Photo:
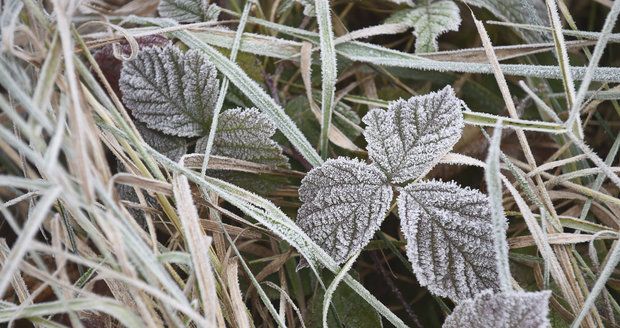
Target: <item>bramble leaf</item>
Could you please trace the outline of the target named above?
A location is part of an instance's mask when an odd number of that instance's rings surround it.
[[[139,122],[135,122],[136,128],[146,143],[159,152],[174,161],[178,161],[181,157],[187,153],[187,143],[185,139],[173,136],[171,136],[149,128],[144,124]]]
[[[413,97],[408,100],[401,99],[390,104],[388,110],[376,109],[372,110],[362,119],[367,126],[364,132],[368,145],[367,149],[370,157],[381,170],[395,183],[402,183],[416,178],[428,172],[440,160],[442,156],[449,152],[460,137],[464,126],[460,100],[455,96],[452,88],[448,86],[441,90],[422,96]]]
[[[162,17],[170,18],[180,23],[194,23],[211,21],[215,21],[217,20],[221,10],[216,4],[209,4],[209,0],[161,0],[158,9],[159,12]]]
[[[220,114],[212,151],[214,155],[218,155],[257,163],[283,167],[288,167],[288,160],[282,153],[282,149],[276,142],[271,139],[276,130],[275,125],[270,121],[268,117],[255,108],[242,109],[240,108],[226,110]],[[208,136],[204,136],[197,141],[196,150],[198,152],[204,153]]]
[[[498,290],[498,278],[494,245],[493,225],[490,214],[488,197],[476,190],[460,187],[455,182],[425,181],[402,188],[398,200],[399,215],[401,219],[401,228],[407,242],[407,254],[418,280],[422,286],[426,286],[433,294],[444,297],[448,297],[455,301],[471,298],[484,289]]]
[[[303,203],[298,212],[297,224],[338,263],[343,263],[353,254],[359,251],[367,244],[378,229],[388,211],[393,194],[392,189],[383,173],[375,167],[356,160],[341,157],[337,159],[329,159],[321,166],[310,171],[303,180],[299,192],[300,198]]]
[[[416,36],[415,49],[416,53],[434,52],[438,50],[438,46],[437,39],[439,35],[449,31],[457,31],[461,22],[460,11],[457,5],[451,0],[440,1],[418,5],[411,9],[407,9],[397,12],[392,16],[386,20],[386,23],[396,23],[405,24],[414,29],[414,35]]]
[[[135,59],[124,63],[119,83],[123,96],[123,101],[131,110],[134,117],[145,124],[150,128],[155,129],[170,135],[185,137],[200,136],[208,133],[209,124],[218,94],[219,82],[216,77],[217,72],[213,64],[197,50],[192,50],[182,53],[178,47],[171,45],[161,48],[154,47],[142,50]]]
[[[549,308],[548,304],[551,291],[533,292],[506,292],[494,294],[487,290],[479,294],[473,299],[469,299],[464,301],[458,305],[444,323],[442,328],[471,328],[486,327],[509,328],[538,328],[549,327],[550,323],[548,317]]]

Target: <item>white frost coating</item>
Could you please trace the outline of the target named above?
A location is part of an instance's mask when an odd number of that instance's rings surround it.
[[[209,0],[161,0],[158,7],[159,12],[162,17],[170,18],[180,23],[194,23],[212,21],[216,21],[220,13],[220,8],[215,4],[209,4]]]
[[[298,212],[297,224],[339,264],[345,262],[349,257],[362,249],[370,240],[378,229],[388,211],[393,194],[392,189],[383,173],[373,166],[368,165],[357,160],[340,157],[336,159],[329,159],[320,167],[314,169],[303,179],[299,192],[300,198],[303,203]]]
[[[550,291],[534,292],[510,292],[494,294],[487,290],[479,294],[473,299],[466,300],[458,305],[444,323],[442,328],[475,328],[484,327],[507,328],[540,328],[549,327],[550,323],[548,318]]]
[[[402,189],[398,199],[398,207],[402,231],[407,241],[407,254],[417,278],[422,286],[426,286],[435,295],[451,298],[455,302],[470,298],[481,291],[487,289],[498,290],[498,279],[494,246],[493,225],[489,210],[489,199],[477,190],[459,187],[455,182],[427,181],[410,185]]]
[[[441,158],[445,154],[449,152],[461,136],[464,124],[461,109],[462,103],[454,94],[453,89],[447,85],[444,89],[422,96],[413,97],[408,100],[399,100],[390,104],[388,110],[376,109],[372,110],[362,119],[367,126],[364,132],[368,145],[367,149],[370,157],[381,170],[395,183],[402,183],[416,178],[428,172]]]
[[[422,4],[417,6],[412,9],[408,9],[398,12],[389,18],[385,23],[398,23],[405,24],[410,27],[414,28],[414,35],[416,36],[415,51],[417,53],[433,52],[438,50],[438,46],[437,39],[439,35],[449,31],[457,31],[461,22],[460,11],[458,6],[452,0],[444,0],[426,4]]]
[[[288,160],[282,153],[282,149],[276,142],[271,139],[276,130],[275,125],[270,121],[268,117],[255,108],[241,109],[243,108],[236,108],[227,110],[220,114],[212,151],[216,155],[229,157],[257,163],[283,167],[288,167]],[[196,151],[202,154],[205,150],[208,136],[198,139],[196,146]]]
[[[124,63],[119,83],[123,96],[123,101],[132,112],[135,118],[144,123],[150,128],[158,130],[167,134],[185,137],[200,136],[206,134],[218,94],[219,84],[217,77],[217,72],[213,64],[197,50],[191,50],[183,54],[178,47],[171,45],[161,48],[155,47],[142,50],[135,59]]]
[[[185,139],[173,136],[167,135],[156,130],[150,129],[144,124],[139,122],[135,122],[135,125],[138,131],[146,143],[159,152],[172,160],[176,162],[187,152],[187,143]]]

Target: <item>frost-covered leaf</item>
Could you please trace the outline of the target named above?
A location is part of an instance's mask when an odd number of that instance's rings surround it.
[[[549,321],[547,317],[549,312],[549,304],[550,291],[534,292],[507,292],[494,294],[488,290],[479,294],[473,299],[469,299],[464,301],[458,305],[444,323],[443,328],[472,328],[485,327],[508,328],[541,328],[549,326]]]
[[[212,151],[213,154],[257,163],[283,167],[288,167],[288,160],[282,153],[282,149],[276,142],[271,139],[276,130],[275,125],[270,121],[268,117],[255,108],[242,109],[241,107],[224,111],[220,114]],[[202,153],[206,150],[207,135],[199,139],[196,146],[196,151]]]
[[[407,242],[407,254],[418,280],[422,286],[426,286],[433,294],[444,297],[448,297],[455,301],[471,298],[482,290],[489,289],[498,290],[498,279],[493,240],[493,226],[490,214],[488,197],[475,190],[460,187],[455,182],[427,181],[410,185],[402,189],[398,201],[399,215],[401,219],[401,228]]]
[[[135,122],[136,127],[142,137],[146,143],[159,152],[174,161],[178,161],[183,155],[187,153],[187,143],[185,139],[173,136],[167,135],[156,130],[150,129],[144,124],[139,122]]]
[[[386,173],[392,182],[399,183],[414,179],[423,174],[427,173],[441,158],[445,154],[450,151],[461,135],[464,124],[461,109],[461,101],[455,96],[452,88],[448,86],[441,90],[422,96],[413,97],[408,100],[401,99],[390,104],[388,110],[378,109],[372,110],[362,119],[367,126],[364,132],[368,145],[369,156],[382,171]]]
[[[200,136],[208,133],[209,125],[218,94],[219,84],[217,77],[217,72],[213,64],[197,50],[192,50],[182,53],[178,47],[171,45],[161,48],[154,47],[142,50],[135,59],[124,63],[119,84],[123,95],[123,101],[131,110],[134,117],[145,124],[150,128],[158,130],[167,134],[185,137]]]
[[[118,96],[120,97],[121,93],[119,87],[119,81],[123,64],[123,60],[115,58],[114,51],[114,44],[108,44],[94,51],[93,56],[107,81]],[[167,38],[161,35],[150,35],[141,37],[135,38],[139,46],[139,49],[155,46],[164,46],[170,42]],[[129,57],[131,54],[131,47],[127,41],[121,40],[116,46],[122,56]]]
[[[424,4],[420,4],[412,9],[408,9],[397,12],[386,21],[386,23],[396,23],[405,24],[414,29],[414,34],[416,37],[415,48],[416,53],[434,52],[438,50],[437,36],[449,31],[457,31],[461,22],[460,11],[457,5],[451,0],[441,0],[443,1],[431,2]]]
[[[216,4],[209,4],[209,0],[161,0],[158,9],[160,16],[173,19],[180,23],[192,23],[212,21],[217,20],[221,10]]]
[[[375,167],[356,160],[344,158],[328,159],[322,166],[311,170],[303,180],[299,192],[300,198],[303,203],[298,212],[297,223],[309,236],[339,263],[346,261],[351,255],[359,251],[367,244],[378,229],[388,211],[393,194],[392,189],[383,173]]]

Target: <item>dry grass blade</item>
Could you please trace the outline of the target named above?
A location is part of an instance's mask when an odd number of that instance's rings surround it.
[[[192,267],[196,277],[199,288],[200,297],[204,315],[210,326],[216,327],[216,315],[219,310],[219,303],[216,292],[215,280],[210,260],[207,255],[207,251],[210,247],[212,239],[205,235],[202,229],[196,208],[193,201],[188,179],[184,176],[176,176],[173,182],[173,192],[176,201],[180,219],[183,227],[183,231],[187,246],[192,258]]]

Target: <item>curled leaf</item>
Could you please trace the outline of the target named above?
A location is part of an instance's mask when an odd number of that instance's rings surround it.
[[[407,242],[407,254],[418,280],[422,286],[426,286],[433,294],[444,297],[448,297],[455,301],[471,298],[482,290],[499,288],[494,245],[493,225],[490,213],[488,197],[476,190],[459,187],[455,182],[427,181],[410,185],[402,189],[398,199],[398,206],[402,230]]]
[[[414,34],[416,37],[415,48],[417,53],[434,52],[438,50],[438,44],[437,39],[439,35],[449,31],[457,31],[461,22],[460,11],[457,5],[451,0],[435,1],[434,3],[429,1],[425,4],[418,5],[411,9],[407,9],[397,12],[386,21],[386,23],[395,23],[404,24],[410,27],[414,28]]]
[[[150,129],[155,129],[170,135],[185,137],[200,136],[207,133],[218,93],[219,83],[216,77],[217,72],[213,64],[197,50],[192,50],[182,53],[178,47],[171,45],[161,48],[154,47],[142,50],[135,59],[124,63],[119,84],[123,95],[123,101],[131,110],[134,117],[147,125]]]
[[[298,212],[297,224],[319,245],[339,263],[345,262],[351,255],[359,251],[367,244],[378,229],[388,211],[393,194],[392,189],[383,173],[375,167],[356,160],[344,158],[328,159],[322,166],[311,170],[303,180],[299,192],[300,198],[303,203]]]
[[[464,301],[458,305],[444,323],[443,328],[471,328],[486,327],[509,328],[539,328],[548,327],[550,324],[548,319],[550,291],[534,292],[507,292],[494,294],[487,290],[479,294],[473,299],[469,299]]]
[[[362,119],[367,126],[364,132],[368,145],[369,156],[382,171],[395,183],[402,183],[416,178],[426,173],[440,160],[442,156],[449,152],[460,137],[464,126],[460,100],[456,97],[453,90],[449,85],[443,89],[423,96],[412,97],[408,100],[401,99],[390,104],[388,110],[376,109],[372,110]]]

